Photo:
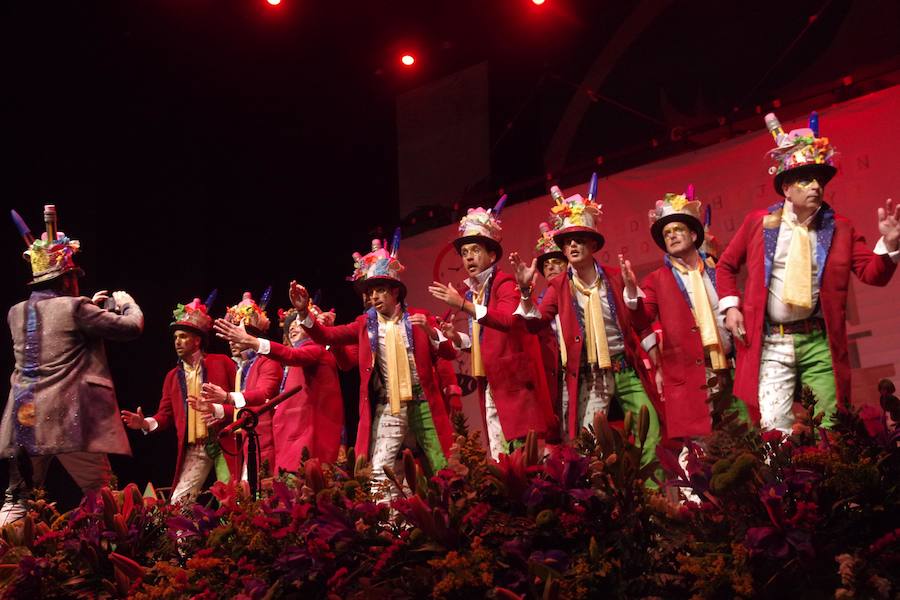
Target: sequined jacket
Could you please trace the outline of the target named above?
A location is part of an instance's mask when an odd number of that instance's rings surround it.
[[[122,305],[122,315],[110,312],[96,306],[86,297],[59,296],[51,292],[35,291],[29,300],[16,304],[7,315],[13,342],[15,365],[10,381],[11,387],[0,427],[0,454],[11,457],[23,446],[32,456],[81,451],[131,455],[130,446],[121,420],[105,350],[104,339],[122,341],[136,338],[143,330],[143,314],[136,303]]]

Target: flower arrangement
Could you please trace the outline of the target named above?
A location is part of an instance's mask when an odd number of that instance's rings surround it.
[[[401,494],[389,504],[381,501],[366,460],[350,451],[334,466],[305,456],[300,469],[267,481],[260,498],[253,498],[246,483],[214,484],[209,501],[176,508],[141,496],[134,485],[88,495],[77,509],[63,515],[41,498],[33,502],[27,518],[3,529],[0,538],[0,584],[2,597],[263,598],[554,598],[599,597],[730,598],[783,597],[799,591],[803,597],[890,598],[898,591],[900,536],[897,519],[900,454],[889,438],[870,435],[856,413],[843,409],[834,430],[822,431],[809,393],[803,397],[808,412],[791,435],[755,432],[726,415],[719,431],[690,445],[686,470],[669,450],[660,450],[658,464],[640,465],[641,448],[647,432],[647,414],[627,415],[624,429],[613,428],[602,415],[571,445],[540,448],[535,436],[497,463],[486,458],[477,433],[468,433],[462,415],[454,417],[457,435],[447,467],[429,476],[409,450],[396,470],[387,468],[385,473]],[[648,491],[642,483],[664,470],[663,491]]]

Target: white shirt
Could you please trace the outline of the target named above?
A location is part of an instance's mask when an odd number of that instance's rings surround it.
[[[475,276],[467,278],[465,282],[472,294],[472,302],[475,312],[474,320],[479,322],[487,315],[487,306],[483,304],[479,304],[476,299],[483,286],[485,285],[494,269],[488,268]],[[460,337],[460,343],[457,349],[464,350],[471,348],[471,337],[466,333],[462,332],[458,332]]]

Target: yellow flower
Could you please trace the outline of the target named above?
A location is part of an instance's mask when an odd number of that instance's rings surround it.
[[[673,195],[669,198],[669,202],[672,207],[677,211],[681,211],[688,202],[687,198],[683,193],[678,195]]]

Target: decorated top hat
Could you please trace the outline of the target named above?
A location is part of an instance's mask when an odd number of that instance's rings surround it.
[[[549,226],[546,222],[542,222],[539,227],[541,232],[541,236],[538,240],[535,249],[538,270],[543,274],[543,268],[546,261],[552,258],[566,259],[564,254],[554,240],[553,236],[555,232],[551,231]]]
[[[399,278],[399,274],[405,269],[397,258],[400,241],[400,227],[395,230],[390,252],[385,247],[381,240],[373,240],[370,253],[363,255],[359,253],[353,253],[354,263],[354,272],[348,279],[352,282],[354,289],[358,294],[362,294],[371,286],[381,283],[386,283],[398,287],[400,291],[400,299],[406,298],[406,286]]]
[[[555,200],[556,204],[551,210],[552,225],[555,230],[553,237],[557,245],[562,248],[567,237],[577,234],[594,240],[597,244],[597,250],[603,247],[605,240],[597,229],[601,218],[601,205],[595,202],[597,181],[597,175],[593,174],[587,199],[578,194],[564,197],[559,187],[555,185],[551,187],[551,197]]]
[[[472,243],[480,243],[489,251],[495,252],[498,259],[502,256],[502,232],[500,214],[505,204],[507,197],[504,193],[492,209],[485,210],[481,207],[468,209],[467,214],[463,216],[459,223],[459,235],[453,242],[456,252],[461,253],[462,246]]]
[[[215,300],[217,294],[217,290],[213,290],[207,299],[205,303],[201,303],[200,298],[195,298],[188,304],[178,304],[173,312],[174,321],[169,326],[170,331],[182,330],[197,334],[206,340],[208,337],[213,325],[213,319],[208,314],[208,307],[212,305]]]
[[[776,147],[766,154],[773,163],[768,172],[775,176],[773,183],[777,195],[783,195],[782,185],[787,175],[814,176],[823,187],[837,174],[837,169],[834,165],[835,151],[827,137],[819,137],[819,122],[817,113],[813,112],[809,118],[808,128],[795,129],[785,134],[776,116],[772,112],[765,116],[766,125],[776,142]]]
[[[33,285],[53,280],[69,272],[75,272],[80,276],[84,272],[74,263],[74,256],[80,249],[80,242],[76,240],[71,240],[62,232],[57,230],[57,215],[55,205],[44,205],[45,231],[39,239],[35,239],[27,225],[15,210],[10,211],[12,218],[28,249],[23,254],[23,258],[31,264],[32,278],[27,284]]]
[[[664,199],[656,202],[655,213],[651,211],[651,234],[656,244],[665,252],[666,247],[663,230],[668,223],[677,222],[683,223],[696,234],[695,247],[699,248],[703,243],[705,235],[704,227],[700,217],[700,202],[694,199],[694,186],[689,184],[684,194],[666,193]]]
[[[247,332],[258,337],[265,333],[270,327],[270,321],[265,311],[266,306],[271,295],[271,286],[264,292],[259,305],[254,301],[250,292],[244,292],[241,300],[238,304],[228,307],[226,311],[225,319],[230,322],[236,325],[243,324]]]

